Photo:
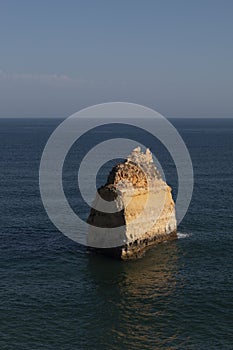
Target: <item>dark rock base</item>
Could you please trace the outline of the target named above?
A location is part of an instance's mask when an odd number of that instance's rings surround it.
[[[150,239],[149,238],[140,240],[138,239],[134,241],[119,247],[109,248],[98,248],[88,247],[88,250],[96,252],[110,257],[113,258],[121,260],[126,260],[139,258],[143,256],[146,250],[166,241],[171,241],[177,239],[177,230],[174,231],[170,233],[159,234],[154,236]]]

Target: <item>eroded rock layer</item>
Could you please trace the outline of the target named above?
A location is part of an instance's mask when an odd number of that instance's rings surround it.
[[[117,165],[113,168],[108,177],[106,184],[98,190],[94,203],[87,221],[90,225],[87,239],[87,243],[90,248],[111,256],[123,259],[138,258],[148,248],[159,243],[177,238],[175,210],[174,202],[172,198],[171,189],[163,180],[153,161],[151,153],[148,148],[144,154],[139,147],[130,154],[124,162]]]

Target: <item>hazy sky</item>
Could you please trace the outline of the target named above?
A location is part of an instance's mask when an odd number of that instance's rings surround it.
[[[83,107],[102,102],[117,101],[125,101],[138,103],[154,108],[166,116],[233,116],[233,0],[105,0],[62,0],[0,0],[0,116],[68,116]]]

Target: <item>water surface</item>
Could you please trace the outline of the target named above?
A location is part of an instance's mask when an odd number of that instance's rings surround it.
[[[179,227],[180,237],[177,241],[163,244],[149,251],[142,259],[132,262],[119,262],[100,256],[87,253],[84,248],[66,238],[55,228],[46,215],[40,197],[38,182],[38,171],[41,154],[49,136],[61,120],[57,119],[0,119],[0,185],[0,218],[0,253],[0,287],[0,349],[28,350],[113,349],[233,349],[232,326],[233,322],[232,311],[232,260],[233,240],[232,235],[233,219],[232,208],[233,188],[232,184],[233,164],[233,120],[202,119],[173,119],[172,123],[176,126],[187,144],[194,165],[195,183],[193,197],[188,213]],[[72,160],[76,148],[71,151],[64,167],[64,184],[66,193],[74,210],[84,218],[88,215],[89,208],[83,202],[76,187],[77,166],[87,150],[104,137],[114,137],[112,128],[107,128],[102,132],[98,129],[89,134],[87,139],[82,141],[82,152]],[[163,164],[167,179],[174,189],[174,197],[177,191],[177,181],[175,167],[165,150],[161,146],[139,131],[120,128],[113,132],[123,137],[131,134],[150,146]],[[96,181],[101,184],[112,164],[108,164],[100,170]]]

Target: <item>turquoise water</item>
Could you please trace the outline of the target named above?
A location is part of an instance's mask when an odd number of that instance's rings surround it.
[[[233,171],[233,120],[188,120],[176,119],[172,120],[187,144],[194,166],[195,184],[193,197],[188,213],[179,227],[179,237],[177,241],[163,244],[151,250],[141,260],[130,262],[119,262],[100,256],[87,253],[85,249],[62,235],[49,220],[41,202],[38,183],[38,169],[41,155],[48,137],[61,121],[57,119],[0,119],[0,186],[0,234],[0,282],[0,349],[17,350],[127,349],[233,349],[232,323],[232,297],[233,281],[232,277],[233,223],[232,203],[233,193],[232,179]],[[161,156],[168,181],[172,186],[176,195],[177,182],[174,165],[160,145],[138,131],[122,128],[114,131],[124,137],[131,133],[150,147]],[[89,209],[82,201],[74,185],[76,173],[73,166],[71,149],[70,160],[65,164],[64,181],[66,192],[75,211],[85,218]],[[88,136],[88,142],[83,141],[81,157],[91,145],[100,141],[102,135],[99,129]],[[105,178],[111,163],[100,170],[97,179],[99,183]],[[105,138],[113,136],[112,128],[106,128],[103,133]]]

